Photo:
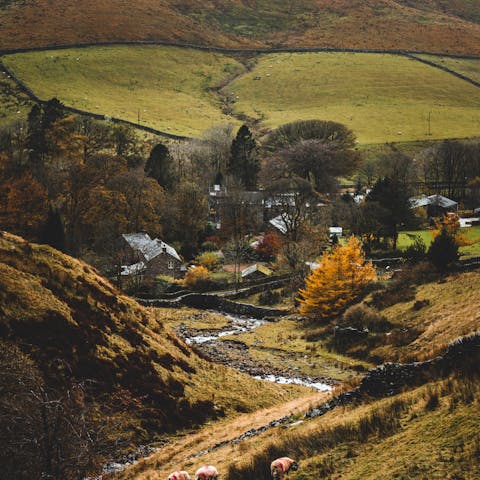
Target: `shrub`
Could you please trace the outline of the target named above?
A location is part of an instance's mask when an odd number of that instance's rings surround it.
[[[188,270],[183,281],[184,285],[190,288],[197,289],[204,289],[205,286],[210,284],[211,280],[211,275],[207,268],[202,266],[198,266],[192,268]]]
[[[200,266],[204,267],[211,271],[215,270],[218,266],[220,262],[220,258],[219,255],[213,252],[209,251],[203,253],[197,257],[197,260]]]
[[[281,294],[277,291],[268,290],[263,293],[259,294],[258,300],[261,305],[273,305],[279,302],[281,298]]]
[[[201,244],[201,250],[205,252],[210,252],[218,250],[217,244],[214,242],[210,241],[206,241]]]
[[[364,304],[359,304],[351,307],[346,311],[338,322],[340,326],[346,326],[355,328],[359,330],[367,329],[373,332],[384,332],[389,330],[391,326],[390,322],[377,310]]]
[[[418,263],[425,260],[427,248],[423,240],[418,236],[414,236],[414,242],[405,249],[403,254],[406,259],[411,263]]]

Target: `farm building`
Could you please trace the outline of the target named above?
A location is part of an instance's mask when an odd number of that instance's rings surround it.
[[[428,196],[424,195],[417,197],[412,197],[409,199],[410,203],[410,207],[413,209],[422,207],[425,208],[429,217],[437,217],[442,216],[449,212],[456,212],[458,209],[458,203],[448,198],[438,194]]]
[[[242,279],[247,280],[254,280],[264,278],[272,275],[273,272],[267,267],[263,265],[259,264],[255,264],[248,267],[241,272]]]
[[[181,278],[185,275],[186,268],[177,252],[173,247],[158,239],[152,240],[148,234],[142,233],[122,234],[124,246],[123,262],[121,276],[132,276],[155,277],[158,275],[166,275],[175,278]]]

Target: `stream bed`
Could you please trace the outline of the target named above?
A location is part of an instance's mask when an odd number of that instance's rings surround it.
[[[188,328],[183,324],[176,329],[176,333],[185,340],[187,344],[196,346],[213,361],[235,368],[257,379],[282,384],[294,384],[309,387],[323,392],[332,390],[332,381],[324,377],[311,377],[296,371],[293,375],[291,370],[287,371],[277,367],[266,361],[258,362],[249,354],[249,348],[245,343],[232,339],[219,340],[224,336],[233,336],[251,332],[262,325],[266,325],[269,321],[224,314],[228,321],[224,328],[217,330],[196,330],[192,328]]]

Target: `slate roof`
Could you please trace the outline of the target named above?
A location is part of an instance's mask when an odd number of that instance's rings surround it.
[[[284,216],[285,215],[279,215],[268,222],[283,234],[286,234],[288,230],[288,227],[285,221]]]
[[[163,251],[181,262],[181,259],[175,249],[161,240],[157,239],[152,240],[150,236],[146,233],[135,233],[131,234],[122,234],[122,236],[132,249],[141,252],[147,263],[159,255]]]
[[[446,209],[456,207],[458,203],[448,198],[438,194],[428,196],[424,195],[417,197],[412,197],[409,199],[411,208],[423,207],[428,205],[439,206]]]

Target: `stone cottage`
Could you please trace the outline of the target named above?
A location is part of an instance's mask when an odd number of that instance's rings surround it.
[[[159,275],[166,275],[175,278],[183,278],[186,272],[186,268],[176,250],[172,247],[159,239],[153,239],[146,233],[141,233],[123,234],[122,238],[124,245],[124,252],[121,270],[121,276],[139,276],[153,278]]]

